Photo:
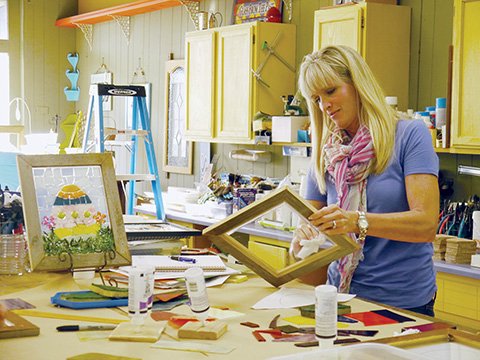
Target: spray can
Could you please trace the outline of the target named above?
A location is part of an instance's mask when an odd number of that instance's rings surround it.
[[[321,348],[326,348],[333,347],[337,334],[337,287],[330,285],[320,285],[315,288],[315,334]]]
[[[436,98],[436,128],[438,129],[442,129],[442,126],[446,125],[446,98]]]

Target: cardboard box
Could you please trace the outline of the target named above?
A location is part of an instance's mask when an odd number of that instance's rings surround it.
[[[309,116],[272,116],[272,142],[297,142],[297,134],[298,130],[301,130],[305,123],[309,121]]]
[[[254,202],[255,200],[255,196],[257,192],[257,189],[251,188],[236,188],[238,189],[234,189],[233,208],[234,211],[237,211],[250,204]]]

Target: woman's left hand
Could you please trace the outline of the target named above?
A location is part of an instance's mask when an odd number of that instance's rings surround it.
[[[358,228],[357,224],[358,214],[353,211],[347,211],[334,204],[324,207],[312,214],[308,219],[315,226],[322,232],[328,235],[351,233],[358,233]]]

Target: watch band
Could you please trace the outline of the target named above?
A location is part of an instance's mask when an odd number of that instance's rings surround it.
[[[357,221],[357,225],[359,229],[358,240],[359,241],[364,241],[367,235],[368,228],[369,224],[364,211],[357,211],[357,212],[359,216]]]

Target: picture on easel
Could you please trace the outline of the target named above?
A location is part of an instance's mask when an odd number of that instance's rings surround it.
[[[53,270],[72,269],[125,265],[131,263],[129,254],[111,153],[93,154],[49,155],[18,155],[17,160],[21,185],[21,193],[25,203],[24,212],[32,270]]]

